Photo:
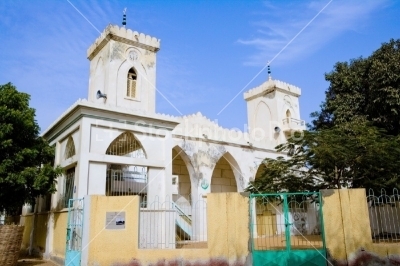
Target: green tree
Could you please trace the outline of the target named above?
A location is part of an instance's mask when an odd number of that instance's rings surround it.
[[[24,203],[34,204],[35,200],[38,196],[55,192],[55,184],[57,176],[61,174],[61,169],[53,167],[54,150],[44,139],[39,136],[40,129],[35,119],[35,110],[29,107],[30,96],[25,93],[18,92],[15,86],[10,83],[4,85],[0,85],[0,210],[5,210],[7,214],[12,215],[20,212],[21,208]]]
[[[387,188],[400,187],[398,169],[400,154],[400,138],[392,136],[387,136],[382,129],[363,123],[347,123],[317,131],[304,131],[302,136],[290,139],[284,144],[277,146],[277,151],[288,153],[287,158],[281,157],[264,161],[266,167],[264,173],[250,184],[246,190],[255,193],[260,192],[301,191],[317,191],[321,189],[349,187],[347,188]]]
[[[353,59],[348,62],[338,62],[330,73],[325,74],[325,78],[330,84],[320,110],[311,114],[314,119],[302,138],[292,138],[286,143],[277,147],[277,151],[286,152],[288,156],[264,161],[266,167],[262,176],[250,184],[247,190],[254,192],[266,192],[316,190],[323,188],[359,187],[372,188],[400,188],[398,173],[400,162],[400,114],[400,40],[391,40],[384,44],[369,57]]]
[[[311,129],[316,130],[327,128],[351,121],[369,121],[375,126],[385,129],[389,134],[394,135],[400,134],[400,39],[396,40],[391,39],[388,43],[383,43],[381,47],[366,58],[359,58],[350,60],[350,62],[338,62],[330,73],[325,74],[325,78],[330,84],[326,92],[326,97],[325,101],[321,106],[321,110],[312,114],[313,119]]]

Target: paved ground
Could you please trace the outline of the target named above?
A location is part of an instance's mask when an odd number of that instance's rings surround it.
[[[36,258],[26,258],[18,260],[18,262],[17,266],[55,266],[57,265],[51,262]]]

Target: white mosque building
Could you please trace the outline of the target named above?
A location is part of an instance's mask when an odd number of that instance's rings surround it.
[[[52,144],[56,146],[56,156],[55,163],[65,169],[64,182],[58,182],[58,193],[53,197],[58,204],[67,198],[81,198],[90,194],[111,195],[146,195],[149,202],[154,196],[163,197],[175,194],[196,197],[210,193],[225,192],[242,192],[250,181],[254,179],[262,159],[276,157],[275,146],[283,142],[293,130],[304,128],[304,121],[300,119],[299,104],[300,89],[292,85],[271,79],[244,94],[247,105],[249,132],[243,132],[224,129],[200,113],[179,117],[156,113],[156,54],[160,48],[160,40],[122,27],[109,25],[87,52],[90,68],[88,99],[79,100],[64,112],[42,135]],[[120,179],[130,179],[124,183]]]
[[[79,100],[68,109],[44,131],[43,135],[56,149],[55,164],[65,168],[65,174],[57,181],[57,192],[52,195],[51,209],[60,209],[68,207],[68,199],[83,198],[88,195],[120,196],[125,195],[141,195],[144,210],[150,203],[160,199],[169,199],[180,206],[190,206],[192,202],[200,198],[206,200],[207,194],[223,192],[242,192],[261,170],[263,159],[278,157],[274,147],[285,141],[292,131],[305,128],[304,121],[300,119],[299,104],[300,88],[271,78],[262,84],[244,93],[244,99],[247,103],[249,132],[243,132],[223,128],[200,113],[179,117],[156,113],[156,55],[160,48],[160,41],[153,37],[122,27],[109,25],[87,51],[87,56],[90,62],[89,86],[87,99]]]

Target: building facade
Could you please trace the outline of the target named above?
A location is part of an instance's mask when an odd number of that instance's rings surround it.
[[[142,207],[146,208],[148,203],[161,199],[170,199],[178,204],[188,206],[197,199],[206,200],[208,193],[229,192],[241,192],[261,173],[263,159],[280,156],[273,148],[283,142],[296,130],[304,129],[304,121],[300,119],[299,103],[300,89],[292,85],[270,78],[259,86],[243,94],[247,104],[248,122],[249,128],[247,132],[236,131],[223,128],[200,113],[179,117],[156,113],[156,55],[160,48],[160,41],[153,37],[122,27],[109,25],[87,51],[87,56],[90,62],[89,86],[87,99],[79,100],[68,109],[42,134],[56,149],[55,165],[61,165],[65,170],[65,174],[57,181],[57,191],[51,198],[51,210],[62,210],[68,207],[68,199],[83,198],[88,195],[122,196],[127,195],[140,195]],[[54,249],[54,229],[56,221],[53,217],[47,226],[48,230],[45,251],[50,255]]]

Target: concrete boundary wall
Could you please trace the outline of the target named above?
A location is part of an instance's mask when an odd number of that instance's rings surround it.
[[[138,249],[139,221],[139,197],[135,196],[116,197],[98,196],[90,196],[90,214],[89,225],[84,228],[89,231],[88,243],[82,243],[85,248],[82,252],[87,252],[87,261],[82,261],[82,265],[111,265],[115,263],[127,263],[133,259],[139,260],[144,266],[162,260],[176,260],[183,259],[187,261],[206,261],[212,259],[221,258],[231,263],[238,262],[243,265],[249,254],[248,242],[249,238],[249,223],[248,198],[238,193],[212,193],[207,196],[208,234],[208,247],[201,249]],[[121,212],[125,212],[125,229],[105,229],[106,219],[106,212]]]
[[[335,261],[350,262],[360,255],[360,252],[370,252],[381,258],[388,258],[394,255],[400,255],[400,243],[373,243],[372,240],[366,195],[365,189],[346,189],[336,190],[321,190],[323,202],[323,214],[326,244],[330,258]]]
[[[161,249],[139,249],[139,206],[140,198],[136,196],[110,197],[97,195],[85,196],[85,211],[84,234],[82,256],[82,266],[91,265],[126,265],[134,259],[138,260],[142,266],[154,264],[160,261],[166,261],[205,262],[218,259],[237,265],[249,265],[251,255],[249,251],[249,198],[239,193],[209,193],[205,199],[207,203],[207,233],[208,237],[207,248]],[[365,189],[343,189],[339,190],[322,190],[322,208],[326,245],[330,262],[334,265],[359,265],[353,263],[362,257],[364,253],[368,255],[367,261],[373,260],[386,261],[393,260],[400,262],[400,243],[373,243],[372,241]],[[46,252],[45,257],[62,264],[65,256],[65,238],[68,212],[63,211],[38,214],[36,220],[34,246],[39,252],[43,252],[46,243]],[[107,212],[121,212],[125,212],[125,229],[105,229]],[[21,249],[26,252],[29,245],[30,234],[33,222],[33,214],[22,215],[21,223],[25,224],[24,239]],[[50,222],[51,228],[50,232],[46,232],[46,226]]]

